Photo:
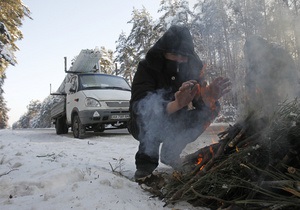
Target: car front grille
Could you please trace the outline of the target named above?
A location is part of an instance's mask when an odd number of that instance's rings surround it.
[[[110,107],[129,107],[129,101],[113,101],[109,102],[106,102],[107,106]]]

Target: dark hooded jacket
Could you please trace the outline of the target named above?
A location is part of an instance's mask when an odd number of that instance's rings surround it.
[[[128,125],[128,130],[135,138],[139,140],[139,133],[144,131],[140,117],[137,113],[137,103],[150,93],[155,93],[159,90],[163,90],[166,92],[163,96],[166,102],[162,105],[165,111],[167,103],[174,100],[174,95],[184,81],[190,80],[192,79],[200,82],[200,72],[203,66],[203,65],[197,54],[195,53],[193,41],[189,30],[183,26],[171,26],[166,32],[147,53],[145,58],[139,64],[133,80],[131,93],[132,93],[130,104],[130,114],[131,118]],[[163,55],[168,52],[180,54],[188,57],[188,62],[186,63],[178,64],[173,61],[174,65],[178,65],[175,71],[167,67],[168,62],[173,62],[166,59]],[[197,108],[201,108],[203,104],[202,100],[193,102],[193,105]],[[171,115],[175,120],[177,112]]]

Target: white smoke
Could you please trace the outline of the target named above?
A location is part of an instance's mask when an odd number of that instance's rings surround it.
[[[244,52],[245,52],[246,64],[246,82],[245,86],[246,92],[246,97],[245,101],[246,107],[245,111],[260,110],[262,111],[264,115],[271,115],[276,109],[278,104],[295,99],[295,97],[299,96],[299,77],[297,68],[290,54],[282,48],[274,44],[270,43],[261,37],[253,36],[246,40]]]
[[[168,115],[166,112],[166,104],[170,101],[163,98],[168,91],[162,89],[154,93],[150,93],[138,102],[135,112],[137,113],[140,120],[142,129],[145,132],[141,132],[139,138],[144,143],[147,155],[154,155],[158,144],[162,142],[161,153],[161,157],[165,162],[174,159],[178,159],[181,152],[187,144],[192,142],[198,138],[209,124],[216,116],[207,108],[203,108],[203,110],[194,110],[190,111],[184,110],[178,112],[174,114]]]

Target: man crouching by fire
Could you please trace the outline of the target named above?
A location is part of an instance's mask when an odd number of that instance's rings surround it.
[[[203,67],[203,63],[195,52],[192,37],[187,27],[174,25],[169,28],[147,53],[145,58],[139,64],[132,85],[132,94],[130,104],[130,113],[131,117],[128,127],[129,132],[139,141],[139,147],[135,157],[136,170],[135,175],[136,180],[150,176],[158,165],[159,157],[161,162],[174,168],[179,169],[181,165],[180,154],[187,144],[196,140],[217,116],[220,109],[218,99],[230,91],[231,84],[229,79],[220,77],[215,79],[210,85],[206,85],[201,75]],[[161,151],[159,151],[161,143]]]

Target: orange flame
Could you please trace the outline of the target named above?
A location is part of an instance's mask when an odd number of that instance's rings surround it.
[[[198,157],[196,165],[197,163],[197,165],[201,165],[202,163],[204,158],[202,154],[199,154]],[[209,148],[209,151],[211,155],[212,158],[214,155],[213,147],[211,145]],[[200,167],[200,171],[201,170],[205,167],[206,163],[203,163],[204,164]]]
[[[201,164],[202,160],[203,162],[203,157],[200,153],[199,156],[197,160],[197,164],[196,162],[197,165]]]
[[[197,165],[200,165],[201,164],[203,160],[203,156],[200,154],[199,153],[199,157],[197,161]],[[199,170],[202,170],[205,166],[205,164],[203,164],[200,168]]]
[[[210,151],[211,155],[212,154],[213,157],[214,155],[213,147],[211,145],[210,148],[209,147]]]

